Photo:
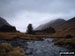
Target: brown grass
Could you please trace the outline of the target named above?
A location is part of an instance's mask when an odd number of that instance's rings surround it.
[[[26,56],[24,50],[23,49],[19,47],[13,48],[10,44],[6,43],[0,43],[0,56]]]
[[[12,39],[17,35],[11,35],[8,33],[4,32],[0,32],[0,39],[8,39],[8,40]]]
[[[70,47],[72,46],[73,48],[75,45],[75,38],[71,38],[69,39],[63,38],[65,39],[58,39],[54,40],[55,45],[57,45],[65,47],[67,46]]]
[[[6,39],[10,40],[15,38],[16,37],[26,40],[39,40],[43,37],[45,37],[45,35],[33,35],[27,34],[16,32],[9,32],[11,33],[7,32],[0,32],[0,39]]]

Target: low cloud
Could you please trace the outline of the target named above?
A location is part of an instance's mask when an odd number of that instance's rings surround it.
[[[75,16],[75,0],[0,0],[0,16],[4,18],[12,25],[16,26],[18,30],[22,31],[26,31],[26,26],[30,23],[32,23],[34,27],[35,28],[41,24],[45,23],[49,21],[57,18],[61,18],[66,19],[66,20],[71,18]]]

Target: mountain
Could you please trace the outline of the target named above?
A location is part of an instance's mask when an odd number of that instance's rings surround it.
[[[54,28],[58,29],[67,30],[65,29],[75,28],[75,17],[74,17],[70,19],[65,22],[64,24],[57,27],[57,26]]]
[[[62,25],[66,22],[64,19],[58,19],[51,21],[42,25],[41,25],[34,30],[40,30],[45,29],[50,27],[54,27]]]
[[[75,23],[75,17],[73,17],[73,18],[67,21],[67,22],[71,22]]]
[[[54,27],[54,28],[56,31],[56,33],[52,36],[59,37],[69,35],[73,35],[71,36],[75,37],[75,17],[72,18],[68,20],[62,25]]]
[[[46,28],[53,27],[55,29],[56,33],[53,34],[53,37],[59,37],[69,35],[69,34],[75,37],[75,17],[74,17],[70,19],[65,21],[64,19],[57,19],[49,22],[45,24],[41,25],[35,29],[37,30],[48,29]]]
[[[0,17],[0,27],[4,25],[10,25],[4,18]]]
[[[15,26],[10,25],[6,20],[1,17],[0,18],[0,32],[16,32],[17,31]]]

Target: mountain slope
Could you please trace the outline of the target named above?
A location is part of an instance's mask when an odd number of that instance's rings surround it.
[[[64,24],[57,27],[56,25],[55,29],[57,30],[58,29],[59,30],[60,29],[64,30],[72,28],[75,28],[75,17],[73,18],[72,18],[66,21]]]
[[[64,24],[57,27],[54,27],[56,31],[56,33],[52,35],[55,37],[59,37],[69,35],[73,35],[71,36],[75,37],[75,17],[73,18],[72,18],[66,21]]]
[[[0,32],[16,32],[17,31],[15,26],[10,25],[6,20],[0,17]]]
[[[0,18],[0,27],[4,25],[10,25],[6,20],[1,17]]]
[[[51,21],[45,24],[41,25],[40,26],[36,28],[36,30],[40,30],[45,29],[49,27],[54,27],[62,25],[66,22],[64,19],[58,19]]]

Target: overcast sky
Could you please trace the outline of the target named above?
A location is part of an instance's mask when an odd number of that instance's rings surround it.
[[[75,0],[0,0],[0,16],[6,19],[11,25],[16,26],[17,29],[23,32],[26,31],[26,28],[29,23],[32,23],[34,27],[34,28],[40,25],[41,24],[45,23],[52,20],[57,18],[61,18],[66,19],[66,20],[71,18],[75,16]]]

